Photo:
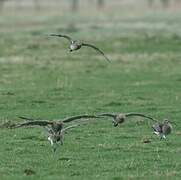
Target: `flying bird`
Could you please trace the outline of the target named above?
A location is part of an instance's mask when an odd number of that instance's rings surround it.
[[[75,40],[74,40],[70,37],[66,35],[56,34],[50,34],[50,36],[54,36],[61,37],[67,39],[70,43],[70,44],[69,48],[70,52],[77,50],[78,50],[83,46],[91,47],[92,48],[104,56],[105,59],[109,62],[111,62],[105,55],[103,51],[102,51],[98,48],[95,46],[91,44],[85,43]]]
[[[157,121],[155,119],[149,116],[139,113],[136,113],[132,112],[130,113],[104,113],[96,115],[98,116],[105,116],[113,118],[113,122],[112,120],[114,126],[116,127],[117,126],[125,121],[127,117],[136,116],[144,117],[145,118],[149,119],[153,121]]]
[[[68,130],[75,127],[80,126],[80,124],[78,124],[70,126],[64,128],[64,124],[67,123],[71,122],[75,120],[85,118],[83,119],[95,118],[99,118],[99,117],[92,115],[80,115],[76,116],[70,117],[60,120],[55,120],[51,121],[47,120],[37,120],[30,118],[20,116],[22,117],[18,117],[27,121],[22,123],[21,123],[14,126],[14,128],[17,128],[31,126],[41,126],[45,128],[47,130],[48,134],[48,140],[50,143],[53,149],[53,151],[56,151],[57,146],[58,145],[56,144],[60,142],[62,146],[63,145],[63,141],[64,133]]]
[[[153,125],[152,128],[154,132],[154,134],[158,135],[160,138],[161,139],[166,139],[166,135],[170,134],[172,130],[172,126],[168,119],[164,119],[163,122],[158,122]]]

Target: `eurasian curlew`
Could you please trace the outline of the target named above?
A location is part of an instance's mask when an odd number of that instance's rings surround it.
[[[155,119],[149,116],[139,113],[136,113],[133,112],[129,113],[104,113],[96,115],[98,116],[106,116],[111,117],[113,118],[113,122],[112,120],[114,126],[116,127],[117,126],[125,121],[127,117],[136,116],[144,117],[145,118],[149,119],[153,121],[157,121]]]
[[[163,122],[158,122],[153,125],[152,128],[154,130],[154,134],[158,135],[160,138],[161,139],[166,139],[166,135],[170,134],[172,130],[172,126],[170,122],[169,123],[168,119],[164,119]]]
[[[54,36],[61,37],[67,39],[70,43],[70,44],[69,48],[70,52],[77,50],[78,50],[83,46],[91,47],[92,48],[104,56],[105,59],[109,62],[111,62],[105,55],[103,51],[102,51],[98,48],[95,46],[91,44],[81,42],[77,40],[74,40],[70,37],[66,35],[56,34],[50,34],[50,36]]]
[[[36,120],[31,118],[23,117],[18,117],[25,120],[27,120],[26,122],[15,125],[13,128],[17,128],[31,126],[41,126],[45,128],[47,130],[48,134],[48,141],[50,141],[50,143],[54,151],[55,151],[57,147],[57,143],[60,142],[62,146],[63,145],[63,141],[64,133],[69,129],[79,126],[81,124],[78,124],[70,126],[64,128],[64,124],[67,123],[71,122],[75,120],[85,118],[83,119],[95,118],[99,118],[99,117],[92,115],[78,115],[80,116],[75,116],[66,118],[61,120],[55,120],[51,121],[47,120]]]

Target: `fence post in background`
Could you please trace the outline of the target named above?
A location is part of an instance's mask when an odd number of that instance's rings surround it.
[[[36,10],[40,10],[40,7],[39,0],[34,0],[34,5],[36,9]]]
[[[180,6],[181,4],[181,0],[175,0],[175,2],[176,6]]]
[[[3,9],[4,3],[5,0],[0,0],[0,11]]]
[[[97,8],[99,9],[103,9],[105,6],[105,0],[97,0]]]
[[[70,0],[72,1],[71,4],[71,11],[73,12],[77,12],[79,8],[79,0]]]
[[[148,0],[148,7],[151,8],[153,7],[154,1],[155,0]]]
[[[168,8],[169,6],[169,0],[161,0],[162,5],[164,8]]]

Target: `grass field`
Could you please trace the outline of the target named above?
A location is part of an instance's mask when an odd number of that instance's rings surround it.
[[[181,113],[180,109],[181,89],[181,22],[179,13],[161,12],[149,12],[145,14],[138,13],[130,16],[122,15],[83,17],[79,14],[73,18],[76,23],[72,28],[72,17],[66,14],[60,17],[56,15],[46,16],[29,15],[24,17],[20,14],[16,16],[6,15],[0,17],[0,118],[2,123],[7,121],[20,122],[18,116],[25,116],[43,119],[57,119],[80,114],[93,114],[103,112],[141,112],[159,119],[168,118],[175,123],[173,132],[166,140],[161,141],[151,133],[151,122],[138,118],[131,119],[115,129],[109,119],[89,121],[91,123],[72,130],[66,135],[64,144],[54,154],[41,128],[0,129],[0,180],[38,179],[47,180],[69,180],[87,180],[91,179],[108,180],[131,179],[181,179],[181,163],[180,159],[181,147],[181,127],[180,123]],[[69,34],[76,38],[85,40],[102,48],[107,56],[113,60],[111,64],[107,63],[102,56],[98,55],[94,50],[83,49],[72,54],[68,53],[66,40],[48,37],[47,33],[57,32]],[[146,138],[150,139],[152,143],[145,144],[141,141]]]

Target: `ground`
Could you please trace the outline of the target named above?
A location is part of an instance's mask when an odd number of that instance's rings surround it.
[[[56,180],[105,179],[109,180],[128,179],[181,179],[181,171],[180,150],[181,144],[180,137],[181,133],[180,116],[181,64],[181,28],[180,13],[176,12],[150,11],[145,13],[137,12],[133,14],[125,13],[94,16],[83,16],[79,14],[73,17],[67,14],[59,16],[58,14],[44,15],[30,14],[22,17],[21,12],[16,16],[4,14],[0,19],[0,116],[1,124],[8,121],[15,122],[20,122],[19,116],[25,116],[42,119],[58,119],[74,115],[85,114],[94,114],[102,112],[141,112],[161,120],[167,118],[174,122],[172,134],[165,140],[160,141],[151,131],[152,122],[139,118],[131,118],[126,122],[118,127],[113,127],[110,118],[96,120],[71,130],[65,136],[64,145],[53,153],[42,128],[0,129],[0,172],[1,180],[30,179]],[[68,45],[66,40],[57,38],[50,38],[47,34],[56,32],[68,34],[75,38],[94,44],[101,48],[113,63],[106,62],[104,58],[91,49],[83,48],[78,52],[68,53]],[[150,139],[151,143],[142,143],[146,139]]]

